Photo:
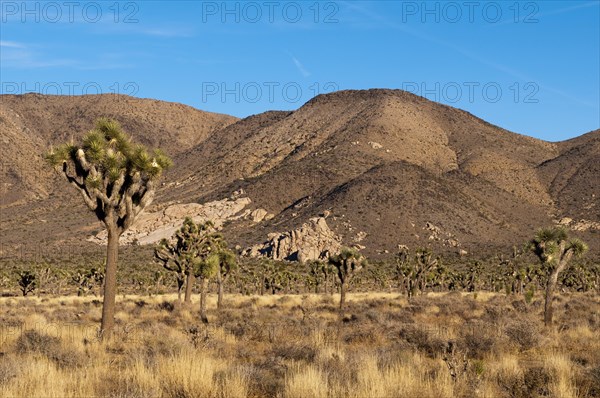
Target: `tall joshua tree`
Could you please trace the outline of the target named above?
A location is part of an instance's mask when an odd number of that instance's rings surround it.
[[[142,145],[132,143],[130,138],[122,129],[118,122],[105,118],[97,119],[95,128],[86,134],[81,145],[71,142],[52,149],[46,154],[46,158],[67,180],[70,184],[78,190],[86,204],[104,224],[107,230],[108,237],[102,318],[100,331],[102,335],[110,332],[114,326],[116,283],[119,237],[132,225],[136,218],[152,200],[155,192],[155,183],[163,171],[171,165],[172,161],[160,150],[150,151]]]
[[[546,294],[545,298],[544,319],[545,325],[548,326],[552,324],[553,314],[552,302],[559,274],[564,270],[571,259],[575,256],[582,256],[588,249],[586,243],[576,238],[570,239],[565,228],[555,227],[539,229],[534,237],[529,243],[529,248],[540,260],[547,273]]]
[[[342,248],[340,253],[329,257],[329,263],[336,268],[340,282],[340,311],[344,309],[347,285],[355,275],[358,272],[367,265],[367,261],[357,250],[349,248]]]

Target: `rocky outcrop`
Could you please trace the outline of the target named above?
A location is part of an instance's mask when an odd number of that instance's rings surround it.
[[[164,238],[169,239],[181,226],[186,217],[190,217],[196,222],[212,221],[216,228],[220,229],[225,222],[242,219],[247,219],[257,223],[274,216],[263,209],[245,209],[251,203],[251,199],[247,197],[241,197],[232,194],[233,197],[202,204],[195,203],[175,204],[164,205],[155,211],[142,213],[129,230],[120,237],[120,244],[153,244]],[[105,244],[107,239],[107,231],[102,231],[87,240],[100,244]]]
[[[442,246],[460,247],[461,245],[457,238],[449,232],[444,233],[440,228],[436,226],[429,222],[428,221],[423,229],[429,233],[428,240],[442,242]]]
[[[597,222],[589,220],[582,219],[578,221],[574,221],[571,217],[564,217],[559,220],[554,220],[560,225],[565,226],[575,231],[600,230],[600,222]]]
[[[335,253],[339,251],[341,247],[341,238],[334,233],[329,227],[324,217],[312,218],[298,229],[282,233],[273,233],[268,235],[268,241],[262,244],[256,245],[246,250],[244,254],[251,257],[256,257],[263,256],[278,260],[300,261],[301,262],[312,260],[323,260],[327,258],[330,253]]]

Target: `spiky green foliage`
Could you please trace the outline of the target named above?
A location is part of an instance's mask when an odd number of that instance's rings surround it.
[[[28,270],[17,272],[18,280],[18,284],[21,290],[23,296],[28,296],[26,295],[36,289],[37,284],[35,274]]]
[[[367,266],[367,259],[355,249],[345,247],[341,249],[340,253],[329,257],[329,263],[336,268],[340,285],[340,310],[343,310],[345,302],[345,293],[347,285],[356,274],[365,267]]]
[[[220,240],[221,235],[215,232],[213,223],[209,221],[202,223],[195,223],[190,217],[186,217],[181,227],[173,236],[170,240],[162,239],[154,250],[154,258],[159,263],[167,270],[175,273],[177,278],[178,286],[178,291],[180,291],[185,278],[190,275],[202,277],[211,274],[209,271],[203,271],[203,268],[210,267],[204,263],[209,254],[214,250],[214,242]]]
[[[74,273],[71,277],[71,281],[77,288],[77,296],[85,296],[87,292],[91,291],[95,286],[101,285],[104,279],[104,274],[102,271],[95,268],[89,269],[80,269],[74,272]]]
[[[552,268],[559,264],[566,256],[571,257],[571,256],[580,257],[588,250],[587,244],[578,238],[569,239],[568,233],[564,227],[554,227],[552,228],[542,228],[537,231],[534,237],[529,243],[529,248],[540,260],[543,264]]]
[[[439,257],[435,257],[431,250],[424,248],[417,248],[412,259],[408,248],[402,247],[395,258],[396,262],[396,273],[401,287],[410,298],[417,292],[422,292],[426,290],[427,285],[436,283],[438,276],[442,282],[446,275],[441,264]]]
[[[340,253],[329,257],[329,263],[335,267],[338,273],[338,277],[342,283],[346,282],[360,270],[367,265],[367,261],[356,249],[350,248],[342,248]]]
[[[230,250],[226,248],[223,248],[214,254],[218,257],[219,263],[220,272],[223,277],[226,277],[238,269],[238,263],[236,255]]]
[[[131,225],[137,216],[152,200],[154,193],[154,182],[161,173],[172,165],[171,159],[159,150],[150,150],[141,145],[132,143],[130,138],[123,130],[117,121],[101,117],[96,122],[95,128],[85,135],[80,146],[70,142],[51,149],[44,158],[53,166],[61,171],[70,183],[79,190],[85,202],[101,221],[111,227],[115,224],[120,234]]]
[[[576,238],[570,239],[566,230],[561,227],[554,227],[552,228],[543,228],[538,230],[534,237],[529,243],[529,248],[540,260],[543,266],[547,271],[546,295],[545,302],[544,321],[547,326],[551,324],[553,319],[553,315],[552,302],[559,275],[565,268],[569,262],[574,257],[581,257],[588,249],[586,243],[581,240]]]

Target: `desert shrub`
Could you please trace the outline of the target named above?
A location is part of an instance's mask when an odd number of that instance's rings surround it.
[[[466,351],[469,358],[482,359],[486,354],[490,353],[494,349],[498,339],[496,333],[498,332],[493,328],[479,322],[474,323],[465,330],[461,330],[461,335],[459,341],[459,346],[463,348]]]
[[[600,365],[598,365],[581,373],[577,378],[577,384],[579,388],[586,396],[593,397],[600,397]]]
[[[248,368],[247,372],[249,385],[248,384],[249,396],[256,397],[276,397],[284,388],[284,383],[286,372],[288,371],[288,367],[284,362],[282,358],[277,358],[269,357],[255,363],[254,366]]]
[[[161,310],[168,312],[173,312],[175,308],[175,306],[173,303],[166,301],[164,301],[157,305],[157,307],[160,311]]]
[[[5,357],[5,353],[0,353],[0,386],[4,385],[11,381],[13,378],[17,377],[20,372],[21,363],[13,357]]]
[[[279,345],[274,346],[270,354],[276,357],[280,357],[286,360],[303,361],[312,362],[315,358],[317,353],[315,348],[309,345],[305,344],[288,343],[284,343]]]
[[[447,341],[435,335],[430,329],[417,326],[408,325],[401,328],[400,333],[401,337],[416,349],[425,353],[430,357],[435,357],[440,354],[443,353],[447,345]]]
[[[17,353],[21,354],[38,353],[44,355],[58,366],[62,368],[69,368],[82,366],[86,359],[83,354],[69,348],[63,347],[60,338],[41,333],[35,330],[27,330],[19,336],[15,342],[15,348]]]
[[[535,397],[540,396],[544,397],[550,395],[549,387],[548,387],[551,381],[551,376],[545,368],[541,367],[533,367],[525,370],[523,377],[527,395],[527,397]]]
[[[518,345],[521,351],[528,350],[533,348],[539,345],[541,338],[541,333],[537,324],[531,320],[525,319],[518,319],[506,325],[504,332],[510,339],[510,340]]]
[[[18,337],[15,343],[16,352],[20,354],[39,353],[46,355],[59,349],[61,343],[60,338],[41,333],[35,330],[26,330]]]

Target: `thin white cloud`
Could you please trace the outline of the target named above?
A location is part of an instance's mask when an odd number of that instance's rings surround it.
[[[181,38],[189,37],[193,37],[194,35],[192,31],[185,29],[160,28],[147,29],[142,28],[135,33],[137,33],[145,35],[159,37],[170,38],[183,37]]]
[[[292,56],[292,60],[294,64],[298,70],[303,76],[304,77],[308,77],[312,74],[310,72],[306,70],[306,69],[303,65],[296,57]]]
[[[0,47],[13,48],[25,48],[25,45],[22,44],[17,42],[11,41],[4,41],[0,40]]]
[[[49,57],[44,54],[44,46],[37,44],[27,44],[10,41],[1,41],[0,46],[2,50],[0,57],[2,68],[11,69],[34,69],[43,68],[66,67],[79,70],[95,70],[118,69],[130,68],[134,66],[127,62],[122,61],[128,58],[124,55],[106,54],[101,54],[92,59],[85,60],[59,57]]]

